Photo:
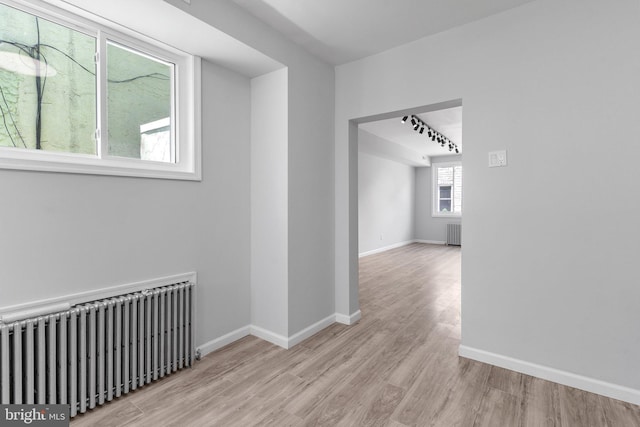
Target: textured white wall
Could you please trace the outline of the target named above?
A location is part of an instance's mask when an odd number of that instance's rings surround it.
[[[640,7],[635,0],[600,1],[540,0],[489,18],[445,32],[336,68],[336,235],[352,237],[354,211],[351,207],[349,175],[358,160],[350,154],[348,120],[461,98],[464,104],[464,150],[465,196],[462,290],[462,343],[466,346],[634,389],[640,391],[640,342],[637,331],[640,320],[637,257],[640,230],[630,219],[640,215],[638,194],[640,146],[637,142],[640,89]],[[347,239],[336,239],[337,296],[353,298],[357,286],[344,262],[354,252]],[[502,168],[487,168],[488,151],[508,149],[509,166]],[[397,82],[421,82],[404,85]]]
[[[360,254],[414,239],[415,183],[415,168],[410,166],[369,154],[360,152],[358,156],[359,234],[359,250]]]

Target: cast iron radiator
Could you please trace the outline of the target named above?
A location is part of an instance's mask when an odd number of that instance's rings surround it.
[[[70,404],[70,417],[86,411],[178,370],[192,365],[195,361],[194,330],[194,299],[195,283],[185,282],[73,306],[69,310],[8,323],[0,323],[0,404]]]
[[[447,224],[447,245],[456,245],[461,246],[461,224]]]

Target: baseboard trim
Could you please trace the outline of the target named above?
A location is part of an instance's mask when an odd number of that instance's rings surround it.
[[[286,337],[263,328],[254,325],[250,325],[250,334],[273,344],[281,347],[288,350],[289,346],[288,343],[289,339]]]
[[[306,339],[310,337],[336,322],[336,316],[337,315],[333,314],[300,331],[293,335],[288,338],[287,343],[287,349],[292,347],[296,345]]]
[[[413,239],[415,240],[405,241],[383,247],[376,249],[360,253],[358,258],[360,258],[394,249],[414,243],[432,244],[441,245],[446,245],[446,241],[431,240]]]
[[[640,405],[640,390],[633,389],[599,380],[544,366],[466,346],[460,345],[459,350],[460,356],[511,370],[568,386],[637,405]]]
[[[358,310],[351,315],[347,315],[338,313],[335,314],[335,321],[339,323],[347,325],[351,325],[355,323],[359,320],[361,319],[361,312],[362,311]]]
[[[376,249],[364,252],[359,254],[359,258],[387,251],[393,249],[408,245],[414,243],[414,240],[408,240],[410,241],[406,241],[400,242],[390,245]]]
[[[288,338],[284,336],[254,325],[248,325],[228,333],[220,337],[198,346],[196,349],[202,357],[238,340],[246,336],[251,335],[264,340],[285,349],[289,349],[317,333],[336,322],[347,325],[351,325],[357,322],[361,317],[361,311],[359,310],[350,315],[345,315],[337,313],[331,315],[296,333]]]
[[[199,351],[200,355],[204,356],[223,347],[249,335],[250,335],[250,326],[244,326],[244,327],[237,329],[222,336],[197,347],[196,351]]]
[[[442,245],[446,245],[446,241],[428,240],[422,240],[418,239],[413,241],[416,243],[431,244]]]

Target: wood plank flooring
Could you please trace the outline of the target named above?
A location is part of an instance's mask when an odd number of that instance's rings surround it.
[[[71,426],[379,426],[395,427],[412,426],[596,426],[625,427],[640,426],[640,407],[466,359],[457,356],[460,334],[460,248],[412,243],[407,246],[360,259],[360,300],[363,319],[353,326],[335,324],[287,351],[254,337],[247,337],[205,357],[192,368],[166,378],[74,419]]]

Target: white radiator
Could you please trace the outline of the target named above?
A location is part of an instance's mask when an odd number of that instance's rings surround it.
[[[65,311],[0,325],[0,404],[70,404],[70,417],[84,412],[184,367],[190,366],[195,362],[194,329],[194,284],[186,282],[74,306]]]
[[[447,245],[456,245],[461,246],[461,224],[447,224]]]

